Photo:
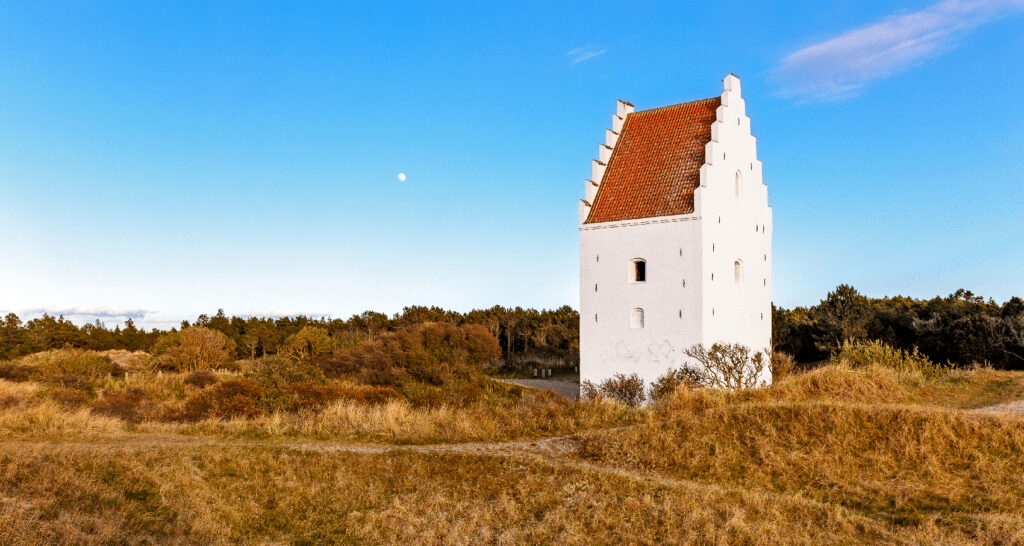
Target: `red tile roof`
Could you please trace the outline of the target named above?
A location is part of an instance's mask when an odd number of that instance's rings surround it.
[[[699,185],[699,169],[705,162],[705,146],[711,137],[711,125],[715,120],[721,99],[717,97],[636,112],[627,115],[587,219],[586,224],[692,213],[694,209],[693,192]]]

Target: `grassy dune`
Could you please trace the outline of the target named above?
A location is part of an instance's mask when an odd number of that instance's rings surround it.
[[[639,426],[580,439],[578,458],[616,467],[653,472],[666,476],[731,486],[750,491],[798,495],[824,503],[844,506],[868,517],[903,526],[933,526],[978,539],[1023,541],[1024,537],[1024,487],[1020,464],[1024,457],[1024,416],[958,410],[1021,395],[1021,374],[986,370],[961,372],[935,382],[903,377],[881,367],[855,371],[839,367],[827,367],[782,383],[772,389],[736,393],[682,391]]]
[[[340,401],[315,412],[276,413],[255,418],[185,423],[156,420],[131,422],[98,413],[97,406],[66,407],[50,398],[44,384],[0,381],[0,543],[212,542],[363,543],[864,543],[1024,543],[1024,416],[972,410],[1024,397],[1024,374],[978,369],[931,377],[874,366],[856,368],[836,364],[788,378],[767,389],[745,391],[681,390],[653,407],[633,411],[608,401],[569,403],[542,396],[458,407],[421,408],[399,400],[377,405]],[[174,377],[129,377],[108,379],[107,390],[120,388],[120,382],[149,385],[152,399],[170,404],[191,392]],[[565,435],[571,437],[540,442],[498,443]]]
[[[5,541],[24,543],[129,541],[220,542],[279,542],[547,543],[784,542],[801,541],[817,543],[856,540],[880,542],[964,541],[978,537],[951,533],[931,520],[917,525],[898,525],[842,507],[800,497],[696,483],[664,482],[517,456],[490,457],[459,455],[401,454],[370,455],[306,453],[271,447],[258,450],[235,447],[110,448],[48,447],[1,447],[3,507],[1,536]],[[1005,528],[1020,522],[993,519],[984,537],[995,540],[1011,536]]]

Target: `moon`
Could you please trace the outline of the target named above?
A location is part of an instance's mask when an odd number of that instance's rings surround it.
[[[397,179],[401,182],[402,182],[406,181],[406,177],[407,178],[405,173],[400,173],[397,175]]]

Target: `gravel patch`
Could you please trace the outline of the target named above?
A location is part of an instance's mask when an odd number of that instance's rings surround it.
[[[557,394],[565,398],[572,400],[576,400],[579,396],[579,384],[578,380],[566,380],[553,378],[551,379],[500,379],[499,381],[520,386],[522,387],[540,390],[552,390]]]

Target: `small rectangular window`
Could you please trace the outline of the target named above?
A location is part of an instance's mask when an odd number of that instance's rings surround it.
[[[637,329],[644,328],[644,310],[641,308],[634,308],[631,314],[631,328]]]
[[[641,260],[635,261],[635,278],[636,282],[646,282],[646,262]]]

